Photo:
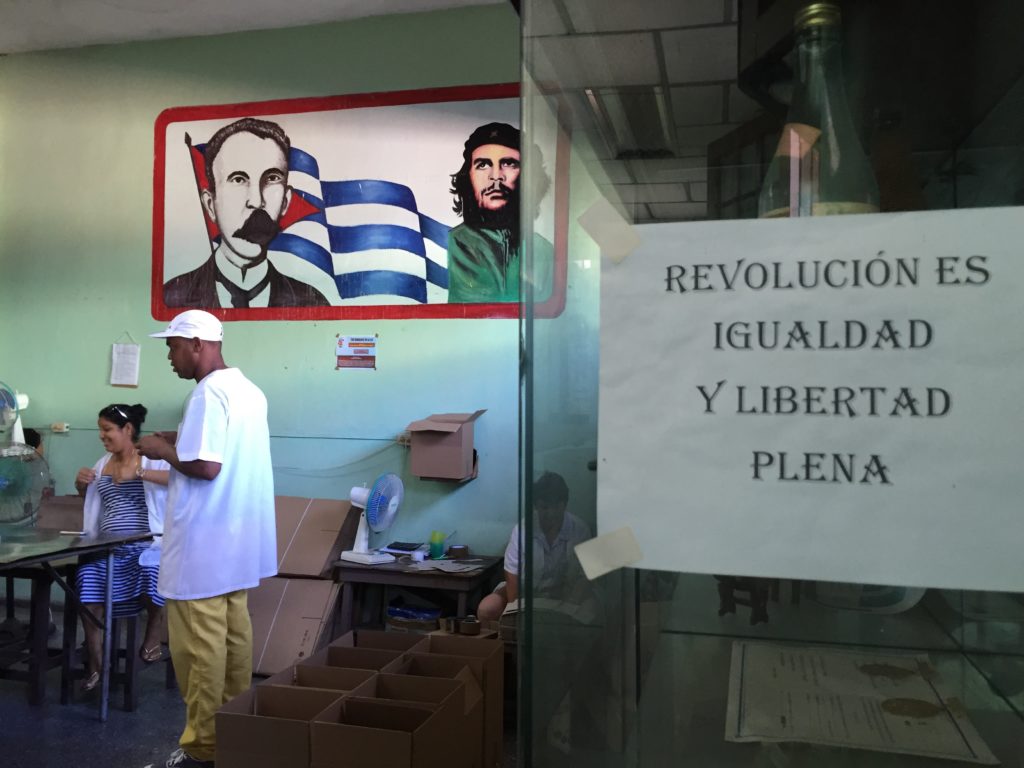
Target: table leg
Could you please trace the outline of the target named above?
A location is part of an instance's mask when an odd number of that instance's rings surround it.
[[[101,659],[99,716],[100,722],[106,722],[108,713],[108,701],[110,685],[110,664],[111,660],[112,600],[113,584],[114,550],[110,549],[107,553],[107,566],[104,601],[104,627],[102,657]]]
[[[467,603],[467,599],[468,593],[465,591],[459,591],[458,593],[457,616],[461,618],[466,617]]]
[[[350,631],[353,627],[353,586],[351,582],[342,582],[342,589],[341,612],[341,625],[339,635],[343,635]]]
[[[31,599],[29,678],[29,703],[35,705],[43,704],[45,696],[45,678],[49,660],[47,642],[49,627],[49,614],[51,580],[46,572],[42,571],[32,578]]]

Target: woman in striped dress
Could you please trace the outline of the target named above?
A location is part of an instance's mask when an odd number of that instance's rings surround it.
[[[165,462],[146,459],[138,454],[135,445],[148,409],[140,405],[112,404],[99,411],[98,423],[100,439],[107,452],[92,468],[84,467],[77,473],[75,484],[79,494],[85,496],[84,529],[86,534],[111,533],[127,534],[147,532],[162,533],[169,465]],[[148,614],[147,629],[138,655],[147,663],[160,659],[164,600],[158,595],[159,540],[145,541],[123,545],[114,551],[113,570],[113,614],[115,618],[136,615],[145,604]],[[102,623],[107,564],[106,556],[81,558],[77,575],[78,596],[83,607]],[[88,674],[82,690],[92,690],[98,682],[102,663],[102,630],[93,623],[82,619],[86,640]]]

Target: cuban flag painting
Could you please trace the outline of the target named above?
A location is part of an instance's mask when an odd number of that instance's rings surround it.
[[[480,126],[497,125],[518,138],[519,102],[516,84],[197,107],[176,107],[163,111],[156,122],[152,296],[153,317],[168,320],[184,308],[204,308],[227,320],[519,317],[519,303],[513,299],[457,299],[449,294],[449,234],[464,223],[453,190],[453,177],[464,165],[464,149]],[[558,285],[545,297],[553,317],[564,305],[565,250],[554,257]],[[552,214],[538,217],[536,241],[559,244]]]

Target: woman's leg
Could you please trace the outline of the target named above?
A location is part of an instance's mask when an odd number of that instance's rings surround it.
[[[86,643],[87,659],[87,669],[90,674],[101,672],[102,664],[102,655],[103,633],[102,627],[104,619],[104,606],[100,604],[85,604],[81,606],[96,619],[99,625],[89,621],[83,616],[82,620]]]
[[[163,606],[159,606],[151,601],[153,600],[146,598],[147,618],[147,624],[143,644],[143,649],[148,653],[158,648],[162,641],[165,618],[165,612]]]

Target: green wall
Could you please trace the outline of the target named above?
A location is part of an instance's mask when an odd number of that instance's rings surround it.
[[[177,379],[167,364],[164,344],[145,335],[163,326],[150,316],[153,120],[165,107],[515,81],[519,79],[519,19],[506,4],[279,30],[0,57],[0,379],[31,396],[25,426],[70,422],[70,434],[43,436],[59,493],[71,492],[74,470],[100,456],[95,413],[110,401],[142,402],[151,410],[146,429],[174,429],[192,383]],[[518,428],[518,323],[514,320],[236,322],[226,325],[225,358],[261,386],[269,399],[277,493],[346,498],[352,485],[372,481],[380,471],[398,471],[407,482],[407,501],[388,538],[425,539],[432,529],[457,530],[456,539],[479,551],[501,553],[517,514]],[[408,451],[393,442],[409,422],[434,412],[469,411],[488,408],[476,427],[481,477],[462,486],[416,480],[408,474]],[[378,371],[334,371],[332,357],[335,334],[379,334]],[[108,383],[111,344],[127,332],[143,346],[139,389],[113,388]]]

